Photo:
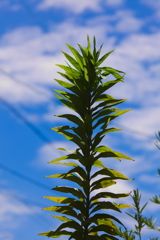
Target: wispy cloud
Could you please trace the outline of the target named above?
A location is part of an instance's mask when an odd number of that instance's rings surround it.
[[[0,217],[1,227],[2,225],[4,229],[5,228],[11,224],[8,224],[12,222],[11,227],[11,228],[19,226],[20,222],[18,217],[22,217],[21,219],[21,221],[24,216],[32,214],[34,214],[39,211],[38,210],[36,206],[29,206],[24,203],[21,201],[20,194],[11,192],[6,190],[2,190],[0,196],[0,202],[1,206],[0,213]],[[15,218],[17,218],[17,221],[14,221]]]
[[[0,5],[0,9],[3,9],[3,11],[17,11],[21,9],[21,6],[18,4],[10,2],[12,1],[6,0],[1,0]]]
[[[154,12],[153,17],[156,17],[158,20],[160,17],[160,4],[159,0],[156,0],[152,2],[149,0],[141,0],[141,3],[147,5],[155,10],[155,14]]]
[[[95,11],[100,11],[101,9],[100,4],[100,0],[96,0],[93,2],[92,0],[88,0],[88,1],[83,0],[77,3],[76,1],[72,0],[68,0],[67,2],[64,0],[55,1],[49,0],[42,0],[40,4],[37,7],[38,10],[48,10],[50,8],[64,8],[66,10],[72,11],[76,13],[80,13],[87,9],[89,9]]]
[[[86,10],[90,10],[96,12],[102,11],[103,9],[103,4],[104,4],[111,7],[117,7],[123,4],[124,0],[113,0],[115,1],[107,0],[104,1],[100,0],[93,0],[95,1],[89,0],[86,1],[84,0],[77,2],[73,0],[68,0],[67,2],[64,0],[55,1],[49,0],[42,0],[39,4],[38,3],[37,10],[48,10],[52,8],[61,8],[65,10],[80,14]]]

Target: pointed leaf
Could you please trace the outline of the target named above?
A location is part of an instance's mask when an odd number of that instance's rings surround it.
[[[101,58],[96,64],[96,68],[97,67],[103,62],[104,62],[104,60],[115,50],[113,50],[107,53],[102,57]]]
[[[102,170],[96,172],[96,173],[92,175],[91,179],[92,179],[98,176],[99,175],[103,175],[112,177],[113,179],[117,179],[132,180],[126,177],[126,176],[115,170],[107,168],[103,169],[100,169]]]
[[[75,201],[76,201],[76,199],[65,197],[51,197],[46,196],[42,197],[58,203],[65,204],[69,204]]]
[[[75,59],[70,56],[70,55],[62,51],[61,51],[72,65],[79,71],[81,70],[81,68]]]
[[[83,71],[82,57],[77,50],[70,45],[68,44],[66,44],[71,51],[75,57],[77,61],[79,64],[79,65]]]
[[[113,150],[105,146],[100,146],[94,149],[95,152],[102,152],[97,156],[96,157],[97,159],[103,157],[110,157],[117,158],[121,158],[134,161],[133,159],[121,153],[113,151]]]
[[[100,213],[96,214],[92,217],[89,218],[87,223],[89,222],[90,224],[93,223],[93,222],[99,224],[97,225],[104,224],[105,224],[105,219],[112,219],[117,222],[123,226],[124,226],[122,222],[120,221],[119,220],[119,219],[109,214],[103,213]]]
[[[119,205],[115,205],[115,204],[108,201],[107,202],[103,201],[104,202],[95,202],[91,204],[90,208],[94,208],[93,207],[95,208],[91,210],[90,214],[91,214],[95,212],[100,210],[109,209],[119,212],[121,212],[119,209],[119,207],[116,207]]]
[[[99,193],[92,197],[91,200],[92,201],[96,199],[103,198],[121,198],[129,196],[129,193],[116,194],[109,192],[103,192]]]
[[[42,209],[44,210],[56,212],[63,214],[64,214],[77,218],[75,219],[79,219],[77,215],[76,211],[75,211],[69,206],[51,206],[53,207],[49,207]]]
[[[71,232],[64,230],[63,231],[59,231],[59,233],[55,233],[54,231],[50,231],[43,233],[38,234],[38,235],[43,236],[52,237],[53,238],[57,238],[64,235],[67,236],[71,236],[72,232]]]
[[[60,220],[66,222],[72,221],[72,219],[70,219],[64,216],[63,216],[49,215]]]
[[[56,186],[56,187],[51,190],[53,190],[65,193],[69,193],[75,196],[81,200],[83,200],[85,197],[82,191],[76,188],[68,187]]]
[[[92,183],[91,188],[92,186],[91,191],[93,191],[97,189],[105,188],[113,185],[117,183],[116,182],[112,180],[111,179],[111,178],[106,179],[108,178],[103,178],[101,179],[100,179]]]

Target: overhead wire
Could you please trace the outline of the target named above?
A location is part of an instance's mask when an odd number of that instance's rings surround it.
[[[142,131],[137,130],[129,127],[127,127],[122,124],[120,124],[116,122],[116,125],[122,128],[124,128],[122,129],[130,133],[145,137],[146,138],[149,140],[152,140],[153,141],[154,136],[150,135],[149,134]]]
[[[1,191],[1,195],[8,197],[10,199],[12,198],[21,203],[26,205],[27,206],[33,205],[31,206],[33,207],[37,207],[44,208],[44,205],[43,204],[32,200],[17,196],[15,194],[8,192],[7,193],[5,189],[5,193],[4,191]],[[44,223],[48,225],[49,224],[51,224],[51,221],[43,215],[43,216],[40,217],[41,221],[42,219]],[[37,215],[37,212],[36,215],[34,213],[34,218],[35,216],[39,218]],[[42,213],[38,213],[38,215],[40,214]]]
[[[35,135],[41,140],[45,143],[48,143],[49,145],[52,149],[53,150],[51,143],[52,144],[53,144],[51,140],[47,137],[36,127],[28,120],[15,108],[2,97],[0,95],[0,102],[7,108],[19,119],[33,132],[34,132]]]
[[[52,141],[47,138],[43,133],[28,120],[16,109],[3,98],[1,96],[0,99],[3,105],[5,105],[12,113],[29,127],[31,131],[35,133],[43,142],[52,144]],[[38,181],[31,178],[8,167],[3,164],[0,163],[0,167],[5,171],[34,185],[43,189],[49,188],[50,187],[46,185],[41,183]],[[51,100],[46,93],[42,91],[38,88],[28,83],[22,81],[16,77],[2,69],[3,68],[0,68],[0,72],[8,77],[18,84],[29,89],[30,91],[35,92],[48,99]],[[115,123],[118,125],[124,129],[124,130],[134,134],[140,135],[148,139],[153,140],[153,137],[141,131],[123,126],[122,124],[119,124]],[[29,15],[35,22],[35,23],[41,27],[41,24],[33,14],[32,14],[27,4],[22,1],[21,3]]]
[[[31,84],[25,82],[19,79],[10,73],[9,73],[3,69],[1,67],[0,70],[1,74],[5,75],[6,76],[11,79],[11,80],[24,87],[25,87],[31,91],[38,94],[43,97],[44,97],[48,100],[50,100],[53,98],[49,97],[49,95],[47,93],[41,90],[37,87]]]
[[[42,189],[49,190],[51,190],[51,187],[36,180],[34,180],[34,179],[19,172],[1,163],[0,164],[0,168],[9,173],[27,182],[31,183],[31,184],[36,186]]]

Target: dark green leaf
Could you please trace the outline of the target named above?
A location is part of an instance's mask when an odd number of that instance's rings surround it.
[[[56,187],[51,190],[53,190],[65,193],[69,193],[75,196],[81,200],[83,200],[85,197],[82,191],[80,189],[64,186],[66,187],[60,186],[56,186]]]
[[[116,181],[114,181],[110,178],[103,178],[101,179],[100,179],[92,183],[91,186],[91,188],[92,186],[91,191],[93,191],[97,189],[105,188],[110,186],[116,184]]]
[[[83,71],[83,69],[82,57],[77,50],[70,45],[68,44],[66,44],[71,51],[75,57],[77,61],[79,64],[79,65]]]
[[[101,169],[101,170],[96,172],[96,173],[92,175],[91,179],[92,179],[100,175],[103,175],[112,177],[112,179],[117,179],[132,180],[126,177],[126,176],[115,170],[106,168],[105,169]]]
[[[61,51],[72,65],[79,71],[81,70],[81,68],[75,59],[70,56],[70,55],[62,51]]]
[[[115,205],[115,204],[108,201],[107,202],[103,201],[104,202],[95,202],[91,204],[90,208],[94,208],[93,207],[95,208],[91,210],[90,214],[91,214],[100,210],[106,209],[110,209],[116,211],[121,212],[119,209],[119,207],[116,207],[119,205]]]
[[[53,238],[57,238],[61,236],[65,236],[63,235],[67,236],[71,236],[72,232],[70,232],[65,230],[63,231],[59,231],[59,233],[58,234],[53,231],[50,231],[43,233],[38,234],[38,235],[43,236],[52,237]]]
[[[104,62],[104,60],[115,50],[113,50],[107,53],[102,57],[101,58],[96,64],[96,68],[97,67],[103,62]]]
[[[76,218],[77,220],[78,218],[76,211],[75,211],[69,206],[51,206],[53,207],[49,207],[42,209],[45,210],[56,212],[63,214],[65,214]]]
[[[109,192],[102,192],[97,194],[91,198],[91,201],[102,198],[121,198],[129,196],[129,193],[116,194]]]

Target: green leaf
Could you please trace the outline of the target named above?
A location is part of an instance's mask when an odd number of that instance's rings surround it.
[[[102,48],[103,46],[103,44],[102,44],[99,49],[96,53],[96,63],[98,59]]]
[[[129,196],[129,193],[116,194],[109,192],[102,192],[97,194],[91,198],[91,201],[101,198],[121,198]]]
[[[93,121],[97,120],[98,118],[106,116],[114,112],[120,112],[120,109],[114,108],[109,108],[111,109],[107,109],[103,111],[99,111],[98,115],[97,113],[96,115],[93,119]]]
[[[118,235],[118,228],[113,227],[106,225],[100,225],[98,226],[93,226],[89,229],[89,233],[94,232],[102,231],[107,233],[110,234],[114,235]]]
[[[111,219],[117,222],[121,225],[124,226],[120,220],[113,216],[109,214],[99,213],[97,214],[96,214],[93,216],[89,218],[87,223],[88,223],[90,224],[94,222],[95,223],[99,225],[107,224],[108,226],[108,222],[106,222],[110,219]]]
[[[91,150],[93,150],[97,147],[104,137],[106,133],[118,131],[122,130],[123,129],[109,128],[107,129],[103,129],[103,130],[98,132],[94,137],[92,140],[92,143]]]
[[[75,77],[75,78],[80,77],[80,73],[76,70],[70,67],[64,65],[56,64],[56,65],[66,71],[66,74],[68,74]]]
[[[76,188],[69,187],[57,186],[56,187],[51,190],[53,190],[65,193],[69,193],[75,196],[81,200],[85,199],[85,196],[82,191]]]
[[[84,124],[83,120],[72,114],[64,114],[60,115],[55,115],[56,117],[65,118],[70,121],[76,124],[77,124],[77,125],[82,127],[83,130],[84,128]]]
[[[68,218],[64,216],[63,216],[49,215],[51,216],[65,222],[73,221],[73,220]]]
[[[104,178],[100,179],[92,183],[91,186],[92,187],[91,190],[92,191],[99,189],[108,187],[112,185],[116,184],[116,181],[111,180],[111,178]]]
[[[75,59],[70,56],[70,55],[62,51],[61,51],[72,65],[79,71],[81,70],[81,68]]]
[[[70,45],[68,44],[66,44],[71,51],[75,57],[77,61],[79,64],[79,65],[83,71],[82,57],[77,50]]]
[[[91,214],[100,210],[109,209],[119,212],[122,212],[119,210],[119,206],[118,205],[116,206],[115,204],[108,201],[107,202],[103,201],[104,202],[93,202],[90,207],[90,209],[94,207],[95,208],[91,210],[90,214]]]
[[[101,168],[106,168],[102,162],[101,160],[96,160],[95,162],[94,160],[93,166],[95,166]],[[92,180],[92,177],[91,178]]]
[[[100,169],[102,170],[96,172],[96,173],[92,175],[91,179],[92,179],[100,175],[103,175],[112,177],[112,179],[117,179],[132,180],[126,177],[126,176],[119,172],[115,170],[107,168],[103,169]]]
[[[113,50],[107,53],[102,57],[101,58],[96,64],[96,68],[97,67],[103,62],[104,62],[104,60],[115,50]]]
[[[109,118],[112,120],[121,115],[131,110],[123,110],[118,112],[117,112],[113,114],[111,114],[108,116],[103,117],[99,119],[95,125],[94,124],[93,129],[97,128],[99,125],[104,124],[108,121]]]
[[[48,199],[57,203],[65,204],[69,204],[77,200],[72,198],[66,197],[51,197],[45,196],[42,198],[44,198]]]
[[[82,140],[76,135],[72,133],[66,131],[61,128],[63,127],[56,127],[54,128],[50,128],[53,130],[61,134],[67,139],[72,141],[81,148],[85,147],[85,146]]]
[[[107,147],[103,146],[100,146],[94,149],[95,152],[102,152],[97,156],[96,157],[97,159],[103,157],[110,157],[117,158],[121,158],[134,161],[133,159],[121,153],[113,151],[113,150]]]
[[[74,239],[78,240],[82,240],[83,232],[82,230],[78,230],[73,232],[72,233],[72,234],[68,240]]]
[[[66,175],[73,173],[78,174],[76,175],[80,176],[81,180],[86,180],[87,178],[87,177],[86,173],[84,169],[78,166],[79,167],[76,167],[68,171],[68,173]]]
[[[74,154],[73,152],[73,154],[69,154],[65,156],[59,157],[61,158],[57,158],[49,162],[49,163],[53,163],[54,164],[60,161],[65,160],[71,159],[76,160],[77,160],[81,159],[82,161],[82,158],[80,154],[78,153]],[[59,149],[61,148],[58,149],[60,150],[63,148]]]
[[[63,231],[59,231],[59,233],[58,234],[53,231],[50,231],[43,233],[38,234],[38,235],[43,236],[52,237],[53,238],[57,238],[61,236],[65,236],[63,235],[67,236],[71,236],[72,232],[71,232],[64,230]]]
[[[92,103],[93,102],[95,102],[100,95],[113,86],[119,82],[123,82],[123,78],[121,77],[120,79],[108,81],[104,83],[101,84],[97,89],[95,93],[95,95],[93,95]],[[112,99],[114,99],[113,97]]]
[[[99,111],[95,111],[99,108],[101,108],[103,109],[101,110],[105,110],[107,108],[115,106],[127,100],[125,99],[112,99],[110,100],[111,99],[104,101],[100,103],[94,107],[93,106],[92,111],[95,115],[100,111],[98,110]],[[103,108],[102,107],[105,107]]]
[[[70,174],[57,174],[53,175],[46,176],[44,177],[56,178],[60,178],[71,181],[78,184],[79,186],[83,186],[83,184],[82,180],[78,177],[74,175]]]
[[[63,163],[62,163],[57,162],[53,164],[65,165],[66,166],[70,166],[77,167],[79,165],[72,163],[67,163],[63,162]]]
[[[56,212],[63,214],[65,214],[73,217],[79,220],[78,216],[76,212],[77,211],[75,211],[69,206],[51,206],[53,207],[49,207],[42,209],[44,210]]]
[[[71,207],[76,209],[80,211],[83,216],[85,216],[86,211],[86,207],[84,203],[79,201],[75,201],[70,204]]]
[[[59,233],[59,231],[65,228],[72,228],[76,230],[77,230],[81,228],[81,224],[80,226],[75,220],[74,222],[73,220],[68,222],[63,223],[56,229],[55,233]]]

